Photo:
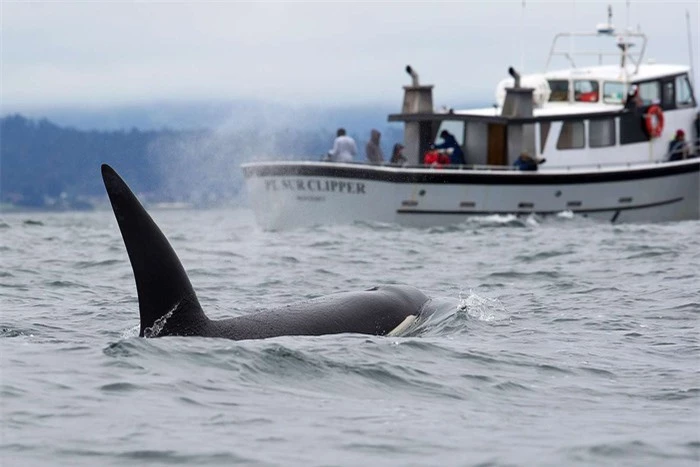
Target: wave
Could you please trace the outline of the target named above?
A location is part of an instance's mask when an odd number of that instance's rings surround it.
[[[26,337],[30,337],[34,335],[34,331],[30,329],[20,329],[8,327],[0,327],[0,338],[7,338]]]
[[[28,226],[44,226],[45,224],[41,221],[29,219],[28,219],[23,222],[23,225]]]
[[[569,458],[579,464],[584,463],[597,464],[603,462],[607,463],[621,460],[630,465],[636,465],[634,459],[638,459],[639,464],[656,464],[663,465],[674,464],[673,459],[697,462],[697,450],[690,446],[684,446],[683,452],[673,451],[669,445],[663,447],[639,440],[598,443],[570,448],[566,449]]]
[[[471,293],[463,297],[433,299],[428,305],[431,309],[430,317],[408,329],[402,336],[388,337],[354,334],[344,334],[317,336],[285,336],[261,340],[236,341],[198,337],[167,337],[156,339],[134,338],[138,328],[128,328],[118,341],[108,344],[103,350],[106,366],[138,369],[143,367],[158,368],[162,371],[173,371],[175,361],[178,373],[189,374],[207,368],[224,370],[240,384],[275,384],[276,388],[287,387],[294,391],[326,391],[347,393],[353,387],[379,396],[393,390],[407,391],[414,394],[458,398],[467,397],[466,389],[452,381],[441,381],[445,365],[431,362],[435,357],[446,361],[469,359],[478,364],[489,355],[478,352],[455,349],[450,342],[472,333],[475,322],[482,326],[505,325],[509,324],[509,314],[500,302]],[[471,384],[508,385],[507,381],[494,381],[482,374],[466,372],[456,380],[467,379]],[[104,391],[135,390],[133,381],[111,381],[105,386]],[[218,385],[208,381],[188,381],[187,385],[202,391],[213,391]]]

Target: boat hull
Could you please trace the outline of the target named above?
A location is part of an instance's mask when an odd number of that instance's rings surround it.
[[[611,222],[655,222],[674,221],[700,218],[700,158],[670,163],[643,164],[609,168],[523,172],[508,170],[467,170],[451,168],[412,168],[317,162],[261,162],[244,164],[243,169],[251,205],[262,229],[275,230],[323,224],[338,224],[362,221],[396,223],[403,225],[424,227],[448,225],[463,222],[469,217],[499,214],[531,215],[552,215],[569,211],[575,214]]]

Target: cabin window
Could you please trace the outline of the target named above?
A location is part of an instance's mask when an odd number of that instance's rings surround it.
[[[675,98],[674,81],[664,81],[662,84],[662,89],[663,93],[662,100],[662,104],[664,109],[668,109],[675,108]]]
[[[639,96],[642,102],[642,105],[646,106],[660,103],[660,83],[656,81],[640,83],[638,89]]]
[[[557,149],[580,149],[585,147],[585,133],[583,121],[564,121],[561,130],[557,143]]]
[[[679,107],[694,106],[692,90],[687,75],[683,75],[676,77],[675,81],[676,91],[676,105]]]
[[[464,143],[464,137],[465,127],[464,122],[460,121],[442,121],[439,129],[437,133],[436,140],[437,143],[442,142],[442,140],[439,135],[444,129],[453,135],[461,147]]]
[[[605,82],[603,86],[603,99],[604,103],[613,104],[622,104],[625,99],[625,87],[623,83],[619,82]]]
[[[549,80],[548,82],[551,92],[549,100],[551,102],[568,102],[569,98],[568,96],[569,88],[569,84],[567,80]]]
[[[551,123],[549,122],[541,122],[540,125],[540,154],[543,154],[545,148],[551,125]]]
[[[598,102],[599,98],[599,85],[597,81],[591,80],[575,80],[574,83],[574,100],[578,102]]]
[[[589,121],[589,147],[596,148],[614,146],[616,141],[615,122],[614,118],[608,118],[606,119],[597,119]]]

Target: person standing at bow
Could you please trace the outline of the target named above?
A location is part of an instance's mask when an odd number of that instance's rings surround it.
[[[346,134],[346,130],[340,127],[337,131],[337,136],[334,141],[333,148],[328,153],[329,160],[335,162],[352,162],[357,154],[357,147],[354,139]]]

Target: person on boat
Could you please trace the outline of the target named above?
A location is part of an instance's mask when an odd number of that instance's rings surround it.
[[[441,130],[440,136],[443,140],[443,142],[439,144],[435,144],[430,147],[433,149],[452,149],[450,156],[450,163],[459,165],[461,164],[465,164],[464,155],[461,147],[455,137],[455,136],[450,133],[446,130]]]
[[[393,148],[390,163],[393,164],[403,165],[407,162],[407,158],[403,155],[403,151],[404,147],[401,143],[396,143]]]
[[[637,84],[632,84],[629,89],[628,92],[625,104],[625,108],[630,109],[634,109],[640,107],[642,107],[643,103],[641,98],[639,94],[639,88]]]
[[[370,139],[366,146],[366,156],[368,161],[372,164],[376,164],[378,165],[384,163],[384,155],[382,150],[380,144],[381,133],[376,129],[372,129]]]
[[[670,141],[668,149],[668,155],[669,153],[668,161],[675,161],[689,158],[689,148],[687,143],[685,139],[685,132],[681,129],[677,130],[674,138]]]
[[[526,152],[522,152],[519,156],[515,161],[513,165],[519,170],[524,171],[538,171],[538,165],[546,162],[546,159],[537,159],[533,158]]]
[[[346,134],[346,130],[340,127],[337,131],[337,136],[334,141],[333,148],[328,153],[328,160],[335,162],[352,162],[357,153],[357,147],[354,139]]]
[[[424,158],[424,164],[436,168],[440,168],[446,165],[450,165],[450,157],[442,151],[436,149],[432,149],[425,153]]]

